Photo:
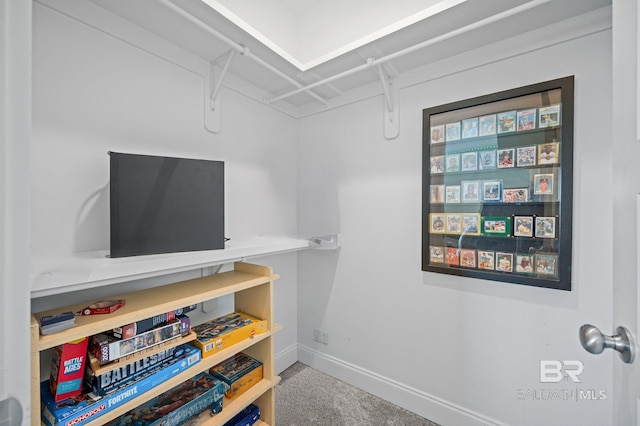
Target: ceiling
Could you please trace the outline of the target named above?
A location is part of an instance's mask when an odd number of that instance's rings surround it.
[[[289,0],[201,0],[206,4],[268,47],[302,71],[307,70],[401,29],[465,2],[467,0],[405,0],[383,1],[361,0],[312,0],[296,2]]]
[[[611,0],[397,0],[391,1],[371,0],[222,0],[89,0],[100,6],[208,61],[218,60],[222,65],[231,49],[248,49],[249,55],[235,55],[229,64],[229,72],[270,93],[276,99],[317,81],[338,76],[329,83],[313,88],[314,96],[303,91],[277,101],[299,107],[338,97],[342,94],[379,79],[378,69],[365,66],[366,62],[381,64],[384,75],[393,77],[418,67],[603,7],[611,4]],[[278,71],[273,73],[251,57],[256,57]],[[420,46],[409,54],[401,54],[412,46]],[[357,66],[358,72],[350,73]]]

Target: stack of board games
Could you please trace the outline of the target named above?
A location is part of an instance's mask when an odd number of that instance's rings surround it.
[[[107,378],[97,380],[104,380],[99,385],[103,391],[107,391],[106,395],[99,395],[95,392],[91,391],[60,401],[56,401],[50,391],[48,381],[42,382],[41,387],[42,409],[42,420],[45,425],[52,426],[83,425],[124,404],[129,402],[196,364],[201,360],[201,353],[197,349],[185,344],[177,348],[171,359],[161,363],[156,363],[155,367],[147,368],[144,372],[130,380],[122,377],[122,373],[113,373]],[[136,367],[127,367],[127,372],[138,371]],[[151,360],[142,361],[142,365],[151,364]],[[85,383],[93,385],[94,379],[89,379]]]
[[[196,339],[192,343],[202,351],[203,357],[207,357],[257,334],[264,333],[268,330],[266,320],[261,320],[241,312],[236,312],[223,316],[197,326],[193,328],[197,335]]]
[[[260,411],[259,407],[251,403],[249,406],[245,408],[228,422],[223,425],[226,426],[251,426],[255,424],[260,418]]]
[[[190,330],[190,321],[188,316],[182,315],[165,324],[145,332],[126,339],[119,339],[107,333],[102,333],[92,336],[91,347],[92,353],[100,364],[103,364],[140,351],[147,348],[187,334]]]
[[[128,426],[132,425],[141,426],[176,426],[206,410],[210,410],[210,414],[216,414],[222,411],[223,398],[226,384],[207,373],[203,372],[163,393],[108,423],[109,426]]]
[[[79,395],[82,391],[84,370],[86,363],[88,338],[82,338],[55,347],[52,359],[49,384],[51,393],[53,398],[56,402]]]
[[[183,359],[192,359],[191,366],[194,362],[192,357],[196,351],[199,353],[198,349],[186,344],[169,348],[129,363],[123,362],[113,366],[113,368],[99,369],[96,371],[88,364],[85,375],[85,383],[91,387],[91,391],[95,394],[101,396],[107,395],[115,392],[133,382],[141,380]]]
[[[190,305],[180,309],[174,310],[158,315],[113,329],[106,333],[120,339],[127,339],[137,335],[148,331],[152,329],[170,322],[176,318],[189,312],[195,309],[196,305]]]
[[[56,333],[75,326],[75,315],[71,311],[57,314],[44,316],[40,319],[40,334],[45,335]]]
[[[227,384],[229,388],[225,395],[230,401],[236,398],[260,381],[263,377],[263,364],[259,361],[243,353],[237,353],[237,354],[223,361],[210,369],[210,373]]]

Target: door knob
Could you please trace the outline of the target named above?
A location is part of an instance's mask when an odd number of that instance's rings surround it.
[[[625,363],[633,363],[635,356],[635,343],[631,334],[628,329],[622,326],[618,326],[616,330],[617,334],[613,336],[606,336],[595,326],[589,324],[585,324],[580,327],[579,334],[580,341],[584,349],[593,354],[601,354],[607,347],[618,351],[621,358]]]

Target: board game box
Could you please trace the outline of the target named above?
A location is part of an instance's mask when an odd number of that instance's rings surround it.
[[[43,335],[47,335],[55,333],[75,326],[75,316],[72,312],[68,311],[66,312],[44,316],[40,320],[40,333]]]
[[[79,395],[82,391],[84,371],[87,357],[88,338],[82,338],[58,346],[54,348],[50,373],[50,381],[49,381],[51,392],[55,401],[59,401]]]
[[[251,403],[249,406],[245,408],[228,422],[223,425],[226,426],[251,426],[255,424],[260,417],[260,411],[259,407]]]
[[[95,374],[93,370],[89,365],[86,369],[85,381],[95,394],[102,396],[116,391],[130,384],[131,382],[139,380],[184,359],[189,359],[200,350],[187,344],[183,344],[140,359],[130,363],[122,363],[122,365],[114,369],[101,374]]]
[[[165,382],[169,379],[196,364],[200,361],[201,357],[200,351],[194,351],[189,358],[185,358],[141,379],[131,383],[105,396],[100,396],[93,393],[83,394],[58,402],[54,400],[50,390],[48,381],[42,382],[41,387],[42,410],[41,417],[46,426],[80,426],[132,400],[151,389]]]
[[[175,318],[185,314],[195,309],[196,305],[192,305],[182,308],[158,315],[113,329],[106,333],[120,339],[127,339],[150,330],[156,327],[174,320]]]
[[[100,364],[103,364],[142,350],[146,348],[185,334],[190,331],[190,321],[188,316],[183,315],[164,325],[127,339],[119,339],[104,333],[92,336],[91,349],[93,354]]]
[[[268,331],[267,320],[261,320],[241,312],[235,312],[230,314],[223,316],[197,326],[192,329],[197,333],[197,338],[191,343],[202,351],[203,357],[207,357],[252,336]]]
[[[213,415],[222,411],[223,398],[226,385],[221,381],[208,373],[204,372],[163,393],[108,423],[109,426],[129,426],[133,424],[137,426],[176,426],[206,410],[210,410]]]
[[[80,311],[80,314],[84,316],[102,314],[109,314],[114,312],[126,304],[126,300],[122,299],[116,300],[110,300],[98,301],[88,306]]]
[[[230,387],[225,395],[230,401],[236,398],[257,383],[263,378],[263,363],[243,353],[239,353],[211,368],[209,372],[223,381]]]

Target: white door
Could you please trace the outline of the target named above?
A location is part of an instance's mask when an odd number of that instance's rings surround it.
[[[17,0],[0,0],[0,95],[0,426],[28,425],[30,420],[30,291],[28,281],[29,231],[29,137],[31,124],[30,115],[31,59],[31,1]],[[39,414],[39,407],[35,407],[35,416]]]
[[[615,329],[619,326],[627,327],[635,338],[636,350],[640,328],[638,324],[638,299],[640,284],[638,276],[640,232],[640,136],[638,115],[640,111],[637,105],[640,100],[638,89],[638,29],[638,0],[613,0],[613,131],[614,195],[613,215],[614,219],[613,245],[614,249],[612,278],[614,287],[613,304],[613,323],[610,330],[601,330],[605,334],[615,334]],[[614,356],[613,408],[615,425],[638,425],[638,413],[640,382],[640,354],[636,353],[636,358],[633,364],[624,364],[618,356]]]

